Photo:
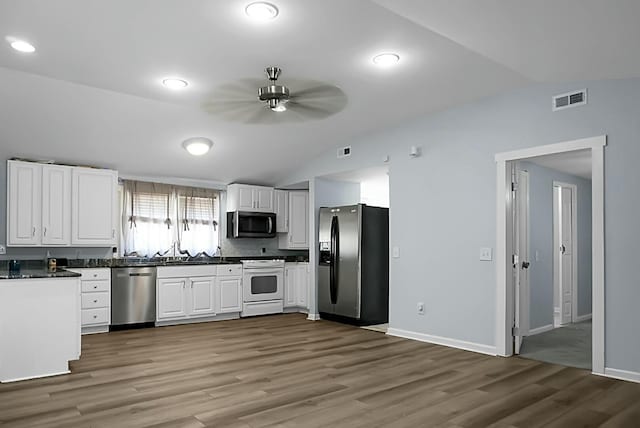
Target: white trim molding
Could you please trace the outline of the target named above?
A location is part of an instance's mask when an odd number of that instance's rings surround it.
[[[554,329],[554,325],[553,324],[549,324],[543,326],[532,329],[529,330],[529,332],[528,336],[536,335],[542,333],[553,330]]]
[[[493,356],[497,355],[495,346],[492,346],[465,341],[426,334],[393,328],[389,328],[386,334],[392,336],[404,338],[439,345],[480,353]]]
[[[579,315],[576,318],[575,322],[581,322],[592,319],[592,315],[590,312],[589,314]]]
[[[513,339],[512,330],[514,323],[513,283],[509,249],[511,245],[507,214],[511,208],[511,190],[509,185],[511,178],[509,164],[513,161],[539,156],[587,149],[591,149],[592,165],[592,312],[593,316],[592,339],[592,365],[594,374],[605,374],[605,320],[604,229],[604,148],[607,144],[607,135],[600,136],[500,153],[495,155],[496,165],[496,293],[496,351],[499,356],[511,356],[513,352]]]
[[[308,315],[307,320],[316,321],[320,320],[321,319],[319,314],[308,313]]]
[[[604,372],[604,376],[611,378],[633,382],[640,383],[640,372],[636,372],[624,370],[605,367]]]

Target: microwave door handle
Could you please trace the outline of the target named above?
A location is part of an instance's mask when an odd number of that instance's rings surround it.
[[[269,216],[268,219],[268,233],[271,234],[273,233],[273,221],[271,216]]]
[[[233,216],[233,236],[237,238],[238,236],[239,238],[239,213],[240,212],[236,211]]]

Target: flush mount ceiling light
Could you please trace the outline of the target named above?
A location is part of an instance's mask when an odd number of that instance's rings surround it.
[[[203,137],[195,137],[185,140],[182,144],[184,149],[192,155],[196,156],[200,156],[206,154],[212,147],[213,143],[210,139]]]
[[[36,50],[34,46],[28,42],[23,40],[18,39],[11,37],[7,37],[6,39],[10,44],[10,45],[14,50],[25,53],[32,53]]]
[[[245,11],[246,15],[251,18],[255,20],[264,21],[268,21],[273,19],[277,17],[279,12],[278,8],[274,5],[270,3],[266,2],[253,2],[246,6]]]
[[[166,87],[170,89],[182,89],[188,86],[188,82],[182,79],[172,78],[167,78],[162,81],[162,84]]]
[[[381,67],[388,67],[394,65],[399,62],[400,58],[398,54],[392,53],[381,53],[383,54],[376,55],[373,59],[373,63]]]

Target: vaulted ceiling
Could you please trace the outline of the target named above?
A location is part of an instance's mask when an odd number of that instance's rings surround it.
[[[128,175],[179,177],[225,182],[238,181],[273,183],[331,146],[420,116],[537,82],[640,76],[640,28],[634,21],[640,14],[639,1],[547,0],[532,2],[505,0],[375,0],[272,0],[281,12],[273,21],[258,23],[248,20],[243,11],[249,1],[161,0],[3,0],[0,4],[0,137],[1,155],[43,158],[113,167]],[[204,111],[203,105],[215,98],[218,88],[243,79],[260,79],[269,64],[284,68],[281,80],[311,79],[337,86],[348,96],[344,110],[323,120],[287,123],[246,124]],[[215,141],[212,152],[200,158],[193,158],[180,147],[182,139],[203,135]],[[372,56],[385,51],[397,52],[401,59],[397,66],[381,69],[372,64]],[[28,40],[38,49],[32,55],[15,52],[4,39],[7,35]],[[190,83],[185,90],[170,91],[161,85],[163,77],[182,77]]]

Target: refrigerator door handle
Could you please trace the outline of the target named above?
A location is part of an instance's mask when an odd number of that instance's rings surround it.
[[[331,223],[331,241],[330,264],[330,298],[332,304],[336,304],[338,296],[338,285],[339,263],[339,225],[337,216],[333,216]]]

